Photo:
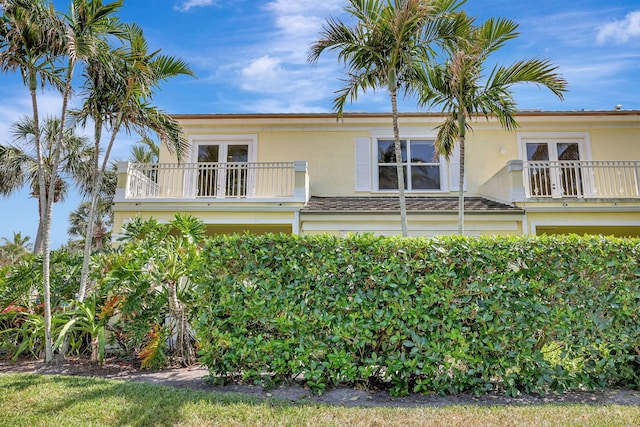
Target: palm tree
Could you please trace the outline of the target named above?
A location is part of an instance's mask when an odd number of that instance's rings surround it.
[[[368,90],[387,89],[391,101],[397,178],[399,195],[402,235],[407,236],[408,232],[401,144],[399,134],[397,96],[399,92],[407,94],[413,93],[419,83],[417,76],[420,65],[434,57],[434,47],[456,38],[460,30],[468,24],[465,15],[454,12],[465,1],[452,0],[351,0],[345,9],[357,22],[352,28],[338,19],[332,18],[326,21],[320,39],[312,45],[308,60],[315,64],[321,53],[327,50],[338,52],[338,59],[344,63],[347,69],[346,86],[337,92],[334,104],[338,117],[342,117],[346,100],[355,101],[360,93]]]
[[[26,185],[30,185],[32,197],[40,197],[40,188],[38,174],[39,162],[35,152],[37,144],[35,134],[42,135],[41,153],[44,175],[46,198],[56,202],[64,201],[69,191],[70,184],[81,186],[89,175],[88,161],[93,157],[93,148],[88,142],[87,138],[76,135],[74,129],[66,129],[60,152],[62,153],[59,165],[62,176],[53,173],[53,147],[55,146],[61,124],[60,119],[48,118],[38,130],[32,117],[25,116],[12,125],[13,138],[17,145],[0,145],[0,195],[9,196]],[[42,221],[41,219],[36,237],[34,248],[37,253],[42,253]],[[49,194],[49,184],[55,175],[54,194]],[[40,208],[39,214],[42,219],[43,212]]]
[[[509,66],[495,65],[488,76],[484,75],[486,62],[489,56],[500,48],[509,40],[517,37],[517,24],[510,20],[493,18],[478,27],[471,27],[466,39],[454,44],[447,61],[434,67],[424,66],[421,77],[425,83],[420,102],[424,105],[441,107],[447,117],[439,127],[436,142],[437,151],[449,159],[457,142],[460,149],[458,232],[464,235],[464,187],[465,143],[466,131],[471,128],[472,117],[496,117],[502,127],[510,131],[516,129],[516,104],[511,89],[514,84],[531,83],[548,88],[562,100],[568,83],[556,72],[557,68],[547,59],[529,59],[518,61]]]
[[[97,42],[107,34],[118,34],[113,25],[116,21],[111,15],[122,4],[122,0],[103,6],[102,0],[72,0],[71,10],[65,21],[61,19],[50,1],[46,5],[43,0],[0,0],[0,6],[3,12],[0,33],[0,68],[4,71],[20,70],[24,80],[31,94],[37,156],[39,160],[40,228],[41,243],[36,247],[42,249],[43,257],[43,282],[45,306],[45,318],[49,317],[50,257],[50,227],[54,200],[48,199],[46,195],[56,193],[58,164],[60,161],[62,141],[65,136],[65,126],[68,101],[71,93],[72,83],[76,62],[93,54]],[[36,92],[38,85],[45,86],[48,82],[62,92],[62,112],[57,142],[52,148],[52,177],[46,182],[44,168],[40,151],[39,119]],[[50,330],[49,321],[45,319],[46,361],[51,361]],[[67,67],[59,66],[67,58]]]
[[[113,222],[113,215],[111,207],[111,200],[100,197],[98,202],[96,211],[93,219],[94,223],[92,241],[92,249],[98,251],[102,251],[105,247],[109,245],[111,237],[111,229]],[[84,248],[84,239],[89,217],[90,201],[84,201],[73,211],[69,214],[69,225],[68,234],[72,236],[77,236],[82,238],[81,243]]]
[[[38,86],[44,87],[47,83],[59,88],[61,87],[60,72],[57,62],[63,49],[65,35],[64,28],[51,3],[45,4],[43,0],[0,0],[0,7],[2,11],[0,18],[0,71],[5,72],[19,71],[25,84],[28,88],[31,96],[35,134],[34,134],[38,172],[39,199],[40,211],[45,213],[41,218],[39,227],[42,231],[44,320],[45,326],[45,363],[53,362],[53,353],[51,331],[50,270],[49,237],[52,201],[46,198],[44,166],[39,133],[40,128],[37,95]],[[57,167],[57,161],[54,160],[53,176],[50,180],[50,193],[55,191]]]
[[[138,163],[157,163],[159,159],[160,148],[152,139],[147,136],[143,136],[141,140],[135,145],[132,148],[130,161]]]
[[[46,182],[44,168],[43,157],[41,151],[39,114],[37,98],[37,89],[48,84],[60,87],[59,69],[54,65],[63,45],[63,33],[55,12],[50,4],[46,5],[42,0],[31,1],[19,0],[0,0],[0,6],[2,10],[0,32],[0,69],[4,72],[19,71],[31,95],[33,115],[33,139],[38,168],[38,185],[43,189]],[[38,190],[42,197],[40,201],[42,213],[45,209],[47,192]]]
[[[113,223],[112,200],[115,193],[117,177],[116,170],[116,164],[112,163],[110,168],[105,173],[101,192],[99,196],[94,220],[93,237],[93,244],[92,249],[100,251],[109,244],[111,236],[111,228]],[[149,136],[144,136],[137,144],[132,147],[129,161],[139,163],[157,163],[159,158],[159,147]],[[84,238],[87,226],[87,221],[89,217],[90,202],[84,200],[69,216],[70,226],[68,230],[68,235],[82,237],[81,243],[84,247]],[[70,242],[73,247],[77,247],[77,242]]]
[[[11,240],[5,237],[0,238],[3,243],[0,247],[0,267],[7,264],[13,264],[29,254],[31,245],[28,241],[32,238],[28,235],[23,237],[21,232],[13,232],[13,237]]]
[[[94,144],[97,151],[100,147],[103,124],[112,130],[100,167],[98,155],[93,158],[92,189],[88,218],[94,218],[111,150],[119,133],[123,128],[128,132],[133,130],[143,135],[149,130],[155,132],[168,147],[176,152],[180,160],[189,146],[176,122],[148,102],[161,82],[178,75],[194,75],[185,61],[169,56],[159,54],[159,50],[150,53],[141,28],[135,25],[125,25],[124,35],[127,45],[117,49],[104,48],[90,63],[86,70],[85,102],[82,110],[74,114],[81,124],[86,125],[90,118],[94,123]],[[85,235],[84,259],[78,298],[82,302],[86,294],[94,221],[88,220]]]

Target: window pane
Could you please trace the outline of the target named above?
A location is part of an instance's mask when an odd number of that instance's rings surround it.
[[[410,144],[411,152],[411,163],[439,163],[439,160],[436,154],[434,142],[427,140],[411,140]]]
[[[248,162],[248,145],[229,145],[227,151],[227,162]]]
[[[548,144],[546,143],[526,143],[527,156],[527,160],[534,161],[548,161],[549,157]]]
[[[200,145],[198,148],[198,162],[219,162],[219,145]]]
[[[412,172],[412,190],[427,190],[440,189],[440,170],[439,166],[412,166],[411,170]]]
[[[397,179],[397,171],[395,166],[379,166],[379,190],[398,190]],[[405,166],[404,168],[405,190],[407,187],[407,169]]]
[[[396,161],[394,142],[393,140],[378,140],[378,163],[395,163]],[[406,141],[401,139],[402,161],[406,162],[407,157],[406,150]]]
[[[577,143],[558,143],[557,146],[558,156],[558,160],[563,161],[573,161],[580,160],[579,155],[579,149]]]

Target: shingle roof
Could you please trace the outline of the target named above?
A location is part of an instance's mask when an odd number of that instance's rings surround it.
[[[300,213],[332,213],[341,214],[365,212],[395,213],[399,211],[399,197],[311,197]],[[458,211],[458,197],[407,197],[406,200],[408,213],[452,213]],[[466,197],[465,202],[465,213],[505,213],[512,214],[525,213],[520,208],[479,197]]]

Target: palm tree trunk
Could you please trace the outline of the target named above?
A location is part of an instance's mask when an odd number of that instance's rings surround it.
[[[39,222],[38,227],[34,243],[33,253],[37,255],[42,253],[42,222],[43,212],[40,205],[40,200],[38,200]]]
[[[96,215],[99,192],[102,186],[103,178],[108,164],[110,153],[124,118],[124,108],[118,114],[112,130],[110,139],[104,154],[102,165],[100,169],[96,171],[92,187],[90,209],[89,207],[88,218],[85,235],[85,242],[83,258],[83,263],[81,272],[80,285],[78,296],[78,301],[84,301],[86,294],[88,282],[89,264],[91,253],[93,239],[94,225],[94,219]],[[96,142],[96,153],[98,153],[99,142]],[[132,93],[129,89],[127,97]]]
[[[63,91],[60,122],[60,128],[56,140],[52,155],[53,159],[51,175],[51,180],[49,192],[49,197],[47,201],[47,209],[46,214],[48,218],[47,227],[44,231],[47,240],[50,240],[50,230],[53,207],[53,202],[55,199],[55,185],[57,180],[60,161],[62,142],[64,137],[66,116],[67,117],[68,103],[71,92],[71,88],[75,64],[74,59],[69,59],[67,67],[67,71],[64,91]],[[58,355],[59,359],[63,360],[68,349],[69,337],[67,336]],[[50,243],[45,247],[49,250]]]
[[[97,200],[99,192],[98,183],[99,179],[98,175],[99,171],[99,151],[102,132],[101,130],[102,122],[96,121],[94,129],[94,144],[93,173],[91,189],[90,203],[85,230],[85,242],[83,252],[83,261],[80,280],[80,285],[77,300],[84,301],[86,294],[88,281],[89,265],[92,249],[93,223],[97,204]]]
[[[397,105],[397,94],[396,90],[391,90],[392,118],[393,122],[394,144],[396,160],[396,166],[398,185],[401,223],[401,232],[403,237],[408,237],[408,228],[406,202],[404,183],[404,172],[402,158],[402,152],[399,134],[398,114]]]
[[[465,137],[460,135],[459,139],[460,157],[460,161],[459,184],[458,207],[458,235],[464,235],[464,185],[465,163]]]
[[[42,241],[39,247],[43,255],[43,293],[44,315],[44,328],[45,338],[44,342],[45,354],[45,363],[51,363],[53,360],[53,345],[51,323],[52,316],[51,311],[50,278],[50,239],[48,231],[51,217],[46,215],[48,202],[44,172],[44,163],[42,150],[37,99],[37,83],[35,74],[31,71],[29,77],[29,82],[33,113],[34,129],[34,135],[38,165],[39,208],[41,214],[40,216],[39,229],[42,233]]]

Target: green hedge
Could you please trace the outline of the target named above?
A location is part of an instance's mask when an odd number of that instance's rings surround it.
[[[482,392],[495,389],[511,394],[603,387],[618,384],[637,387],[640,383],[640,240],[591,237],[494,237],[388,238],[360,235],[343,238],[276,235],[256,236],[213,237],[204,247],[207,274],[199,286],[200,303],[196,326],[201,347],[201,359],[216,378],[236,377],[268,385],[293,378],[303,379],[317,393],[329,385],[346,384],[389,388],[394,394]]]

